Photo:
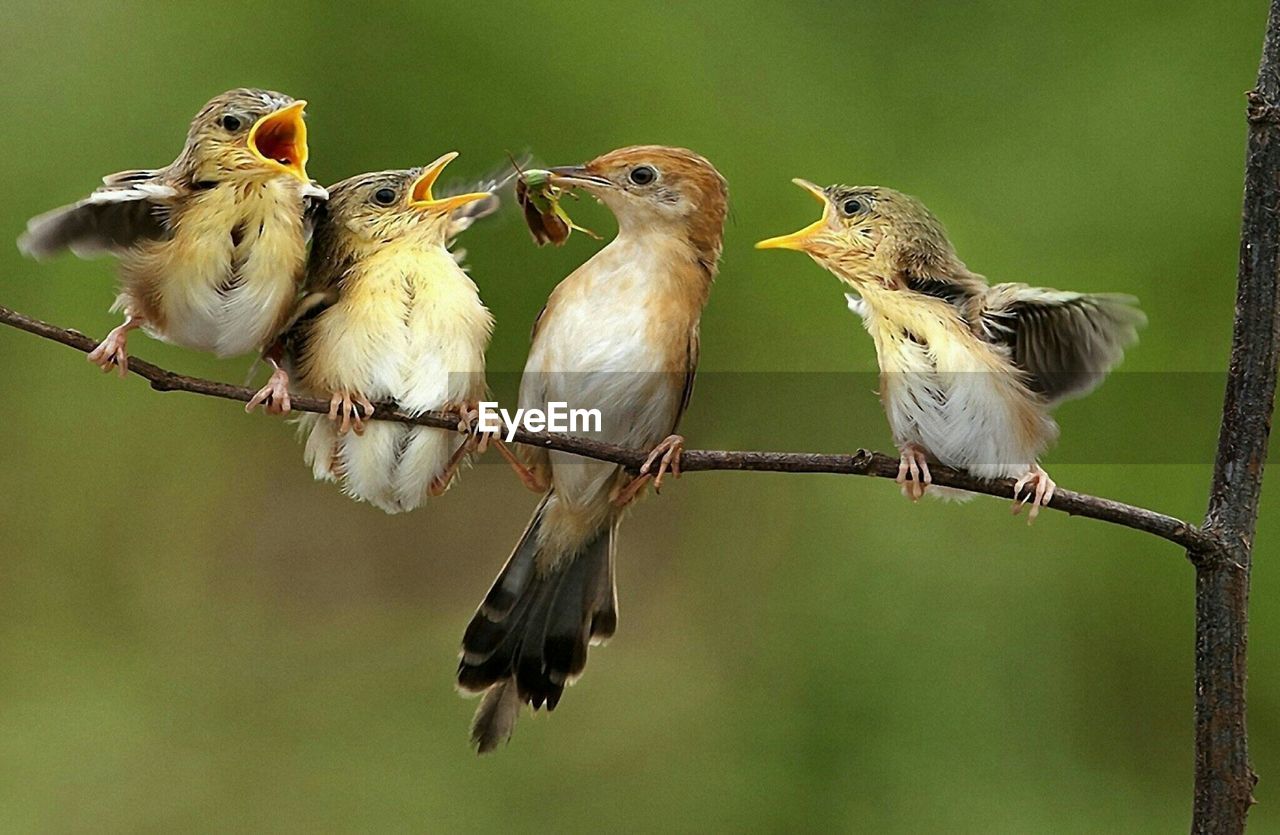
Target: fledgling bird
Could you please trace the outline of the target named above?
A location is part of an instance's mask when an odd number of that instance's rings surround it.
[[[295,302],[305,266],[311,209],[328,196],[306,173],[308,150],[303,112],[306,103],[272,91],[235,88],[210,100],[192,120],[183,150],[174,162],[160,169],[132,170],[109,175],[88,198],[32,219],[18,246],[26,254],[39,259],[67,249],[84,258],[110,252],[120,261],[120,290],[112,310],[123,310],[125,318],[88,357],[105,371],[115,367],[123,377],[127,370],[127,334],[138,327],[161,340],[225,357],[260,349],[276,335]]]
[[[280,339],[280,349],[297,390],[330,399],[329,419],[311,413],[301,417],[306,459],[318,479],[339,481],[346,493],[391,513],[407,511],[446,489],[466,454],[469,438],[456,432],[384,421],[363,423],[373,411],[373,401],[385,401],[406,412],[456,411],[465,423],[486,391],[484,358],[494,322],[474,283],[447,248],[452,239],[475,219],[496,210],[498,198],[488,190],[435,198],[431,188],[456,153],[448,153],[424,168],[363,174],[331,186],[329,204],[320,212],[304,293],[291,325]],[[287,404],[287,391],[275,400]]]
[[[527,528],[465,631],[458,675],[461,690],[485,693],[472,724],[472,740],[482,754],[509,738],[523,703],[554,710],[565,688],[584,670],[589,643],[602,642],[615,632],[617,616],[613,561],[616,529],[624,508],[649,480],[656,461],[658,484],[669,467],[676,476],[683,439],[674,433],[689,401],[699,353],[699,321],[718,267],[727,202],[726,181],[707,160],[689,150],[644,145],[612,151],[582,166],[551,169],[553,186],[586,190],[613,211],[618,223],[618,236],[557,286],[537,320],[520,390],[520,407],[545,409],[552,400],[601,411],[601,431],[583,434],[613,443],[654,451],[634,481],[620,466],[544,449],[525,450],[528,486],[544,494]]]
[[[1091,392],[1122,358],[1145,319],[1132,297],[1113,294],[1084,294],[1009,283],[990,286],[960,260],[940,221],[917,199],[888,188],[834,185],[824,189],[799,178],[793,181],[823,203],[823,218],[797,232],[759,242],[756,247],[802,250],[857,292],[848,299],[874,340],[881,376],[881,396],[901,458],[898,480],[907,496],[918,501],[930,483],[929,460],[964,469],[981,478],[1015,478],[1013,512],[1030,503],[1029,521],[1052,499],[1055,486],[1038,459],[1056,438],[1059,428],[1048,412],[1056,403]]]

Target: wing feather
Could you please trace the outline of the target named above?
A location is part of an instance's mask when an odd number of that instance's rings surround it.
[[[179,194],[179,190],[165,181],[166,171],[138,169],[116,173],[103,178],[103,185],[81,201],[45,213],[30,220],[25,233],[19,238],[18,247],[26,255],[39,259],[47,258],[65,249],[84,259],[129,248],[144,240],[162,240],[170,234],[168,224],[169,205]]]
[[[1137,307],[1135,297],[1116,294],[1086,294],[1037,288],[1022,284],[998,284],[973,300],[979,305],[976,320],[981,335],[990,341],[1010,348],[1016,366],[1026,372],[1029,385],[1051,404],[1090,393],[1122,358],[1125,349],[1137,341],[1137,330],[1146,323],[1146,317]]]

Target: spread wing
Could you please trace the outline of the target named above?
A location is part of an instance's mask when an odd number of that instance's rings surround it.
[[[1125,349],[1137,341],[1137,329],[1147,322],[1133,297],[1114,294],[1085,294],[1030,287],[1024,284],[998,284],[972,301],[978,306],[975,322],[982,337],[1010,348],[1016,366],[1027,374],[1030,387],[1051,404],[1089,393],[1121,359]]]
[[[493,214],[500,208],[501,200],[497,192],[511,182],[515,172],[503,175],[490,177],[476,183],[470,184],[465,187],[455,184],[443,189],[442,196],[483,191],[491,192],[489,197],[463,206],[454,211],[450,218],[446,248],[450,250],[456,262],[465,268],[466,249],[453,249],[458,236],[478,220]]]
[[[67,248],[81,258],[120,251],[145,240],[166,239],[170,233],[167,223],[170,204],[179,194],[179,190],[165,181],[166,169],[124,171],[104,178],[103,185],[85,199],[35,217],[28,222],[26,232],[19,238],[18,245],[23,254],[42,260]]]

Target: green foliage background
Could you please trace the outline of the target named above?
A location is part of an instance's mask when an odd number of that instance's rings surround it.
[[[211,399],[150,393],[142,382],[97,376],[74,352],[0,328],[0,401],[0,826],[7,830],[734,830],[1165,832],[1186,828],[1191,797],[1192,569],[1173,545],[1122,529],[1050,513],[1030,530],[996,501],[911,506],[882,480],[698,473],[644,504],[624,527],[620,552],[621,630],[554,714],[523,720],[509,749],[480,761],[465,745],[472,706],[451,689],[459,633],[535,503],[502,468],[481,464],[444,498],[411,515],[390,518],[310,479],[288,427]],[[312,174],[326,184],[359,171],[421,164],[450,149],[463,152],[451,172],[481,176],[521,149],[559,165],[638,141],[688,145],[713,159],[732,183],[733,209],[722,272],[703,323],[704,377],[686,427],[692,446],[840,451],[889,443],[873,392],[874,353],[832,279],[800,255],[752,252],[752,241],[809,223],[815,207],[787,179],[890,184],[920,196],[945,220],[969,265],[995,279],[1140,295],[1151,323],[1121,373],[1093,397],[1063,406],[1064,443],[1045,462],[1063,485],[1198,518],[1205,505],[1233,301],[1244,140],[1243,92],[1252,85],[1265,17],[1264,3],[708,2],[686,7],[648,2],[158,4],[129,1],[0,5],[0,231],[16,237],[27,216],[83,195],[103,173],[171,160],[192,114],[212,94],[236,85],[268,86],[311,100]],[[491,367],[519,370],[531,320],[555,282],[600,246],[580,235],[559,251],[536,251],[512,211],[468,234],[473,272],[498,320]],[[1269,485],[1257,540],[1250,685],[1257,831],[1280,829],[1280,630],[1276,485]],[[109,262],[29,263],[0,247],[0,303],[98,336],[114,324]],[[249,360],[217,361],[136,337],[135,354],[187,372],[240,382]],[[595,206],[578,210],[585,224],[609,230],[608,216]]]

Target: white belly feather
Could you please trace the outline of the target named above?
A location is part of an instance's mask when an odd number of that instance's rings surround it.
[[[204,194],[179,219],[174,238],[152,256],[148,267],[164,277],[157,284],[161,326],[152,334],[168,342],[226,357],[261,349],[273,336],[273,331],[296,298],[305,256],[301,198],[293,185],[273,182],[253,185],[246,194],[232,186],[219,186]]]
[[[667,346],[652,337],[653,316],[669,286],[672,258],[657,241],[616,239],[566,282],[566,294],[554,298],[555,307],[541,324],[525,368],[520,391],[520,408],[544,408],[549,401],[567,402],[569,408],[600,409],[601,430],[576,434],[633,448],[650,448],[670,433],[679,409],[684,379],[683,368],[675,368]],[[563,453],[550,453],[554,487],[563,502],[586,503],[597,497],[617,471],[617,466]],[[662,324],[679,329],[682,323],[672,322]]]
[[[389,248],[369,258],[358,278],[349,283],[341,298],[318,318],[308,340],[308,355],[302,367],[305,387],[324,397],[342,389],[378,401],[391,401],[410,414],[449,408],[475,398],[484,391],[484,353],[492,328],[492,318],[480,300],[474,284],[442,247],[428,252]],[[363,436],[338,436],[328,420],[311,416],[302,418],[309,432],[306,456],[317,478],[341,480],[345,492],[393,513],[417,508],[464,438],[459,433],[387,422],[370,422]]]
[[[1030,399],[1008,361],[993,347],[981,342],[967,330],[925,313],[904,325],[897,309],[892,322],[876,310],[872,301],[862,309],[865,324],[874,339],[881,371],[881,396],[897,445],[919,444],[939,461],[985,478],[1020,476],[1028,470],[1057,434],[1056,423]]]

